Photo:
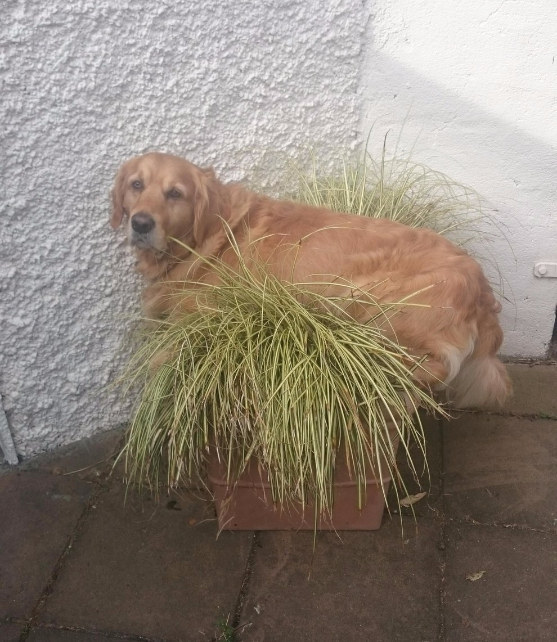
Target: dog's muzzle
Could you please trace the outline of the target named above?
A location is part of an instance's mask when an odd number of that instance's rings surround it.
[[[156,223],[153,217],[149,214],[145,212],[139,212],[132,215],[130,222],[131,226],[130,240],[131,244],[141,248],[153,248],[153,233],[155,229]]]
[[[140,212],[133,215],[131,219],[131,227],[134,233],[139,235],[144,236],[148,234],[154,229],[155,225],[155,221],[151,215],[143,212]]]

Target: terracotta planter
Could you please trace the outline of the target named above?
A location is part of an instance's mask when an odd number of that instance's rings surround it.
[[[314,507],[311,503],[304,507],[297,505],[282,506],[273,503],[270,488],[266,474],[254,462],[235,483],[227,484],[225,468],[219,462],[214,452],[209,460],[208,473],[209,481],[212,488],[220,530],[315,530],[377,530],[381,525],[385,504],[385,497],[389,489],[391,477],[383,477],[381,482],[370,474],[366,481],[365,505],[359,511],[357,481],[351,477],[344,459],[340,458],[335,470],[334,487],[334,499],[332,515],[321,515],[315,522]]]

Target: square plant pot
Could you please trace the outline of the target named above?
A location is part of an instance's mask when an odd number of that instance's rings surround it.
[[[314,505],[308,503],[304,508],[299,504],[283,506],[272,502],[270,486],[264,474],[260,474],[256,466],[250,466],[238,481],[228,485],[225,474],[216,458],[209,463],[209,479],[213,494],[220,530],[375,530],[380,527],[385,506],[385,496],[389,489],[391,478],[383,478],[382,483],[374,478],[368,479],[366,485],[366,496],[363,501],[362,510],[358,509],[358,490],[356,481],[348,478],[342,481],[338,470],[335,476],[332,514],[324,514],[315,519]]]
[[[374,530],[380,529],[385,506],[385,498],[390,488],[391,476],[384,476],[380,481],[370,471],[366,477],[365,495],[361,502],[361,510],[358,506],[358,482],[349,471],[344,457],[339,457],[335,470],[333,489],[333,507],[331,513],[326,513],[316,516],[314,504],[310,503],[303,506],[299,504],[280,505],[273,502],[270,485],[266,474],[256,462],[252,462],[238,480],[228,481],[225,467],[212,448],[208,464],[208,479],[213,493],[218,522],[220,530]],[[396,451],[398,440],[391,431],[392,440]]]

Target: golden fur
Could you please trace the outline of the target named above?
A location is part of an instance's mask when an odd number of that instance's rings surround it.
[[[344,297],[351,316],[365,323],[378,312],[369,303],[372,299],[384,303],[406,301],[384,324],[385,332],[394,337],[414,355],[426,357],[425,368],[417,378],[433,388],[445,388],[458,408],[504,402],[511,389],[504,365],[495,357],[503,336],[497,317],[500,307],[477,261],[432,230],[411,228],[389,221],[338,213],[286,201],[278,201],[253,193],[239,185],[221,183],[210,169],[201,169],[178,157],[154,152],[128,160],[119,170],[113,191],[112,227],[118,227],[126,217],[129,239],[138,254],[138,270],[150,281],[143,298],[146,314],[156,319],[171,313],[176,305],[176,283],[187,279],[209,281],[216,278],[209,268],[174,238],[206,257],[218,256],[233,265],[236,254],[230,250],[230,232],[246,260],[256,256],[277,277],[310,284],[329,295]]]

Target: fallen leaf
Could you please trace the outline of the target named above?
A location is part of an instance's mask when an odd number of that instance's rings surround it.
[[[416,503],[422,499],[426,496],[426,492],[422,492],[414,495],[410,495],[400,500],[400,505],[406,507],[410,506]]]
[[[471,581],[469,582],[474,582],[482,578],[486,572],[485,570],[483,570],[470,574],[466,576],[466,580]]]

